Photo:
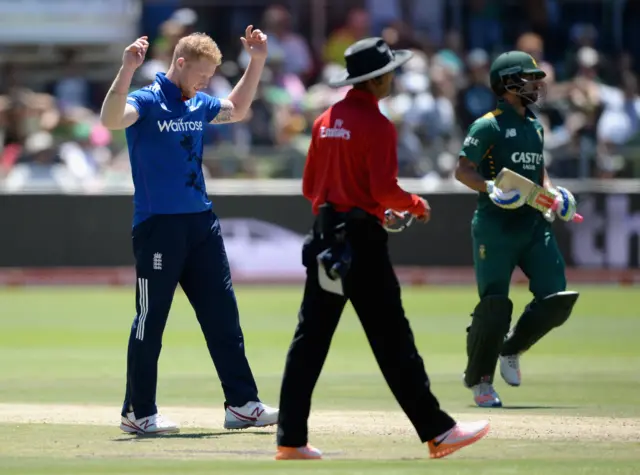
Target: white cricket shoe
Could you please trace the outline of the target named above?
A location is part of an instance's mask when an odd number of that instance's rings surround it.
[[[499,356],[500,366],[500,373],[505,382],[511,386],[515,387],[520,386],[521,382],[521,375],[519,361],[519,355],[514,355]]]
[[[494,388],[492,384],[487,382],[481,382],[471,388],[473,392],[474,396],[474,401],[478,407],[487,408],[493,408],[502,407],[502,402]]]
[[[120,429],[126,433],[142,435],[149,435],[171,433],[179,432],[179,425],[165,418],[158,413],[151,416],[136,419],[134,413],[130,412],[126,417],[121,417]]]
[[[277,424],[279,410],[268,406],[260,402],[250,402],[241,407],[226,406],[224,429],[243,429],[251,427],[265,427]]]

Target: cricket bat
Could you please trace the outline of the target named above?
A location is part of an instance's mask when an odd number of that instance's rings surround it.
[[[519,174],[507,168],[502,168],[494,181],[495,186],[503,190],[518,189],[522,195],[526,197],[526,204],[543,213],[550,209],[555,211],[558,205],[555,199],[555,195],[550,191]],[[583,221],[583,216],[576,213],[572,221],[579,223]]]

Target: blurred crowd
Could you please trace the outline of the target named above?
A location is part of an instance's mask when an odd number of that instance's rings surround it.
[[[492,59],[501,52],[513,48],[529,52],[547,73],[548,93],[542,106],[535,109],[545,128],[545,156],[551,176],[566,178],[612,177],[640,177],[640,100],[634,52],[600,47],[604,35],[593,22],[569,22],[550,7],[542,20],[532,15],[531,21],[517,22],[520,30],[507,42],[503,31],[510,14],[499,0],[470,0],[463,28],[453,29],[442,21],[445,0],[431,0],[412,11],[393,7],[407,1],[369,0],[344,12],[340,25],[328,32],[322,47],[313,49],[311,39],[296,27],[288,7],[276,4],[267,7],[253,23],[269,35],[269,55],[266,69],[249,115],[242,123],[207,127],[204,161],[205,176],[215,178],[300,178],[314,120],[321,111],[342,98],[348,89],[329,89],[325,80],[342,67],[345,47],[363,37],[381,34],[392,47],[413,49],[415,57],[397,74],[392,95],[380,103],[381,110],[398,127],[400,176],[435,181],[450,180],[467,127],[475,118],[495,108],[495,98],[488,85],[488,72]],[[112,78],[100,83],[87,80],[72,47],[63,56],[60,76],[42,92],[23,87],[18,68],[6,64],[0,88],[0,185],[10,191],[55,187],[72,190],[97,191],[109,186],[128,186],[131,180],[124,133],[107,131],[98,121],[99,107]],[[198,12],[182,7],[159,25],[146,61],[136,75],[132,89],[151,83],[157,71],[166,71],[177,39],[199,28]],[[223,51],[223,62],[210,84],[210,93],[220,97],[228,95],[249,61],[236,38],[216,38]],[[564,42],[547,40],[563,33]],[[553,0],[543,0],[550,6],[558,3]],[[546,28],[537,27],[544,20]]]

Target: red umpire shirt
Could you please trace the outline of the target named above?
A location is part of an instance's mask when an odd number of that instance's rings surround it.
[[[383,221],[385,210],[407,211],[417,216],[425,215],[426,208],[420,197],[402,190],[397,183],[398,164],[397,153],[397,132],[394,125],[380,112],[377,98],[369,92],[351,89],[343,100],[339,101],[318,117],[314,123],[311,142],[303,175],[303,195],[312,202],[314,214],[318,214],[319,206],[326,202],[332,203],[338,211],[343,212],[358,206]]]

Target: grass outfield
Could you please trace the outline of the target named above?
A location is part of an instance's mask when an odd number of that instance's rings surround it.
[[[318,464],[274,463],[274,430],[257,430],[229,433],[222,430],[222,392],[194,314],[179,291],[167,325],[159,370],[158,400],[162,411],[184,425],[182,434],[152,439],[135,439],[120,433],[117,426],[123,392],[127,337],[134,310],[133,289],[69,288],[0,289],[0,473],[134,473],[296,473],[310,470],[320,473],[423,473],[434,462],[442,474],[636,474],[640,465],[640,351],[637,343],[640,332],[640,293],[636,288],[585,287],[569,322],[546,338],[522,359],[523,387],[510,389],[500,379],[496,385],[506,407],[500,410],[479,410],[459,379],[465,363],[465,328],[476,299],[472,287],[429,287],[404,290],[404,303],[435,392],[445,409],[462,418],[491,418],[492,431],[487,439],[444,460],[425,461],[425,452],[386,386],[351,307],[344,313],[314,397],[311,440],[325,452],[327,460]],[[264,401],[277,406],[280,379],[300,300],[300,288],[244,288],[237,290],[248,354]],[[525,288],[517,288],[511,298],[520,310],[530,299]]]

